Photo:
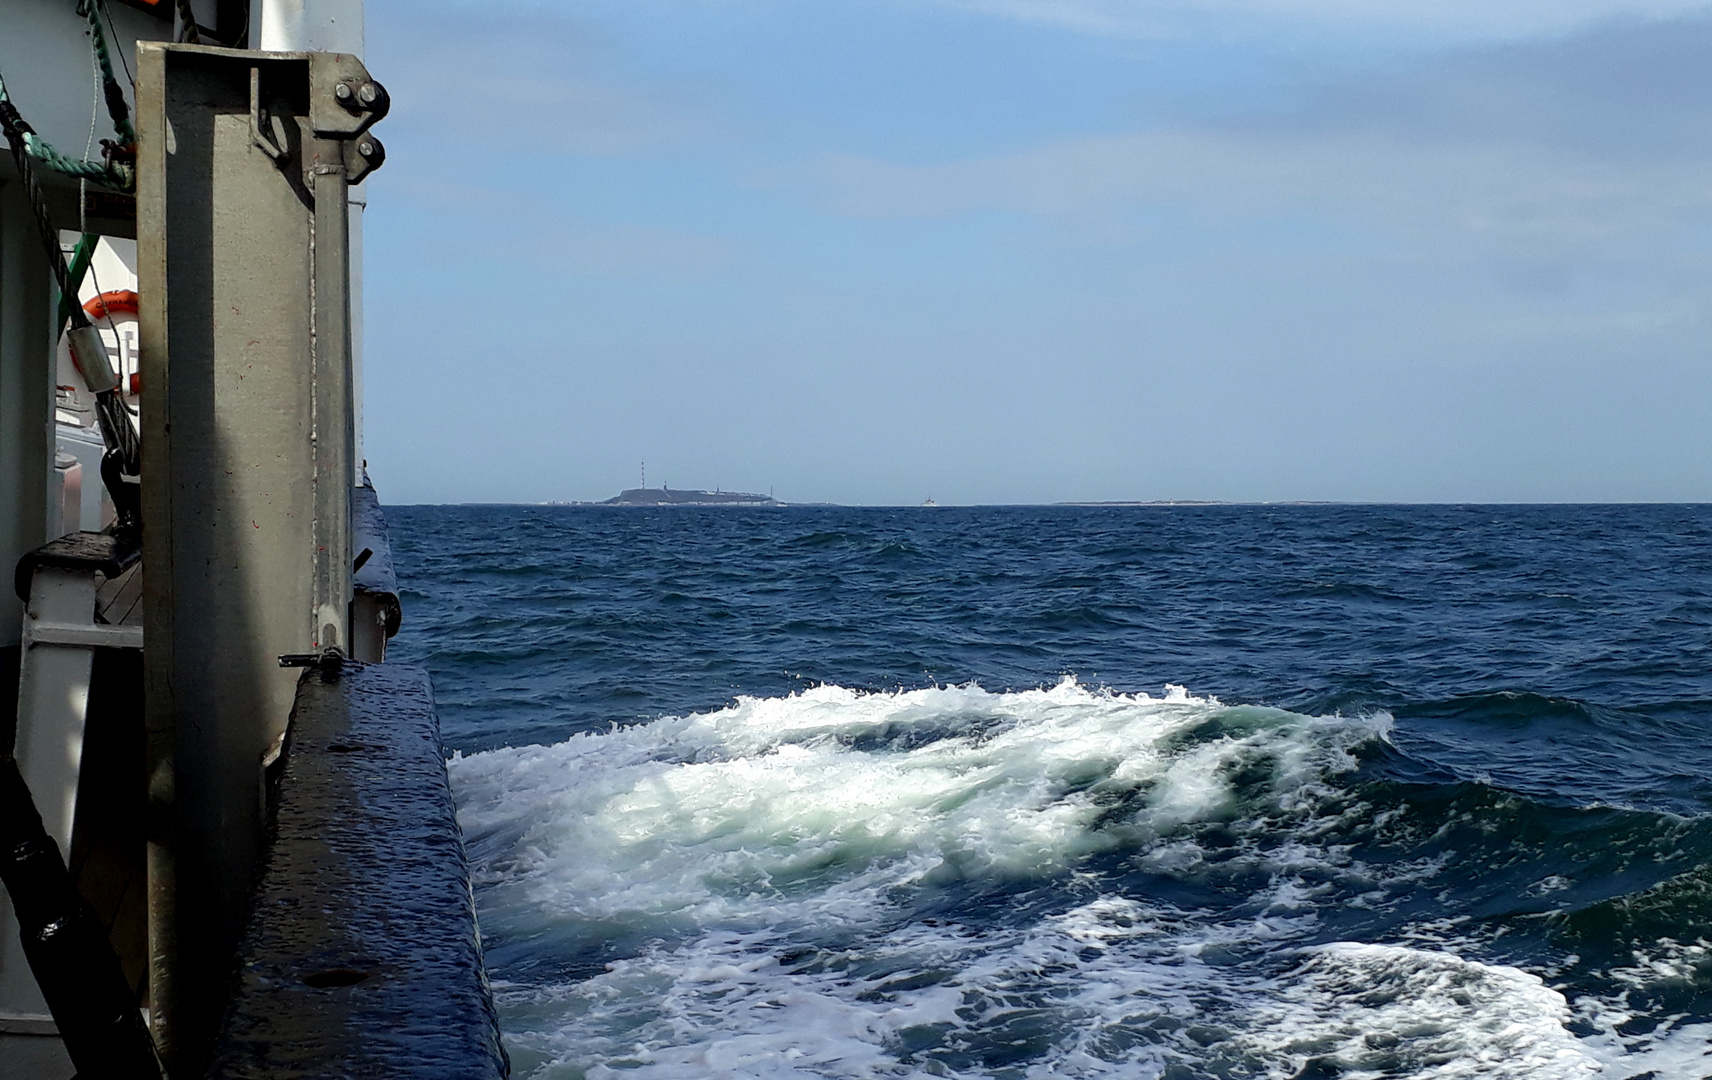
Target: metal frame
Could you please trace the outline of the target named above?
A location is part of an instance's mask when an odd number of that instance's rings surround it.
[[[151,811],[149,862],[151,1026],[174,1075],[200,1074],[218,1021],[264,838],[264,773],[285,734],[297,674],[278,665],[281,654],[349,646],[353,442],[347,188],[378,164],[383,151],[365,129],[386,110],[385,94],[352,55],[260,52],[144,43],[138,54],[138,262],[143,382],[150,394],[143,416],[144,613],[150,641],[144,663]]]

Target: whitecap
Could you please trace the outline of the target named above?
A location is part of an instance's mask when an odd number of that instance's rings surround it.
[[[1369,812],[1339,787],[1361,744],[1388,737],[1390,717],[1318,718],[1197,697],[1174,685],[1160,697],[1090,689],[1069,678],[1050,688],[1000,694],[972,685],[873,694],[832,686],[540,745],[455,757],[451,769],[472,854],[482,919],[518,971],[497,964],[496,993],[519,1077],[1162,1076],[1175,1065],[1220,1075],[1287,1078],[1318,1057],[1354,1076],[1576,1078],[1625,1053],[1570,1034],[1575,1008],[1535,975],[1426,948],[1348,942],[1317,946],[1321,905],[1331,893],[1372,904],[1377,876],[1335,840],[1339,822]],[[1247,903],[1216,915],[1113,889],[1095,861],[1183,881],[1207,872],[1209,828],[1222,834],[1217,866],[1259,883]],[[1404,879],[1437,873],[1433,859],[1410,859],[1386,870]]]

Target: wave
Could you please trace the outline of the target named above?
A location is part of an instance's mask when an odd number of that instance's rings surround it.
[[[1712,781],[1704,767],[1702,714],[1693,703],[1626,704],[1614,706],[1524,692],[1499,691],[1397,706],[1394,717],[1408,730],[1402,745],[1411,756],[1444,764],[1463,775],[1488,780],[1536,800],[1624,805],[1694,817],[1712,811]]]
[[[1462,958],[1452,946],[1467,925],[1433,937],[1415,916],[1469,847],[1444,840],[1479,834],[1478,814],[1559,812],[1447,776],[1402,778],[1414,766],[1391,744],[1389,716],[1318,717],[1194,696],[1175,686],[1159,697],[1089,689],[1068,678],[1052,688],[1000,694],[969,685],[875,694],[828,686],[536,746],[455,756],[452,765],[506,1037],[520,1076],[1417,1076],[1576,1077],[1646,1054],[1682,1054],[1681,1020],[1618,1037],[1620,995],[1590,1010],[1522,968]],[[1610,899],[1555,886],[1529,865],[1511,876],[1586,908]]]

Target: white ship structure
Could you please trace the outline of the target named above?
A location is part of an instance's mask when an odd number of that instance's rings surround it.
[[[0,520],[0,564],[12,584],[0,608],[0,1074],[30,1080],[314,1076],[493,1078],[506,1074],[427,672],[385,659],[402,617],[384,520],[362,456],[361,243],[366,177],[386,160],[376,129],[391,105],[383,84],[365,69],[362,0],[0,0]]]

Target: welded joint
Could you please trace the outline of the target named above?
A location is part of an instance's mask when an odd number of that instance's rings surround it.
[[[305,186],[313,187],[319,177],[343,177],[347,186],[359,183],[385,162],[385,149],[379,139],[367,133],[354,139],[334,141],[331,145],[337,147],[336,156],[330,161],[318,156],[304,167]]]

